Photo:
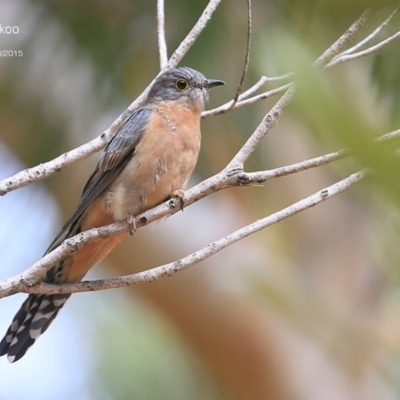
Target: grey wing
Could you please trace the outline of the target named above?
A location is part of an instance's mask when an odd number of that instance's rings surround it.
[[[45,254],[51,251],[61,244],[61,242],[67,238],[79,233],[80,221],[82,216],[89,206],[111,183],[116,178],[126,165],[132,156],[137,145],[140,141],[145,130],[150,120],[152,112],[151,108],[144,107],[139,109],[130,116],[120,130],[110,141],[106,147],[100,160],[84,187],[79,203],[61,229],[59,233],[49,247]]]

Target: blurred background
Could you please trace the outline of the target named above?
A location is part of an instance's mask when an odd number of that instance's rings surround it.
[[[333,399],[396,399],[400,397],[400,335],[399,246],[400,226],[397,147],[396,141],[379,147],[369,139],[399,127],[398,105],[400,89],[400,43],[395,42],[371,56],[341,65],[325,73],[310,72],[299,87],[298,96],[245,166],[248,172],[282,166],[350,146],[356,149],[355,157],[260,185],[220,191],[168,219],[140,230],[121,244],[87,278],[115,276],[141,271],[177,259],[257,219],[288,206],[368,165],[374,176],[330,200],[236,244],[196,266],[167,279],[127,289],[74,295],[48,331],[16,365],[0,359],[0,400],[98,399],[201,400],[216,399]],[[0,0],[0,25],[19,27],[19,34],[0,34],[0,50],[22,50],[22,57],[0,57],[0,178],[49,160],[101,134],[159,72],[156,33],[156,2],[135,0],[95,1]],[[263,75],[274,76],[305,68],[345,31],[371,1],[350,2],[255,0],[253,4],[253,39],[250,66],[245,86],[249,87]],[[100,155],[96,155],[40,182],[0,197],[0,280],[19,273],[38,260],[78,200],[82,188]],[[221,4],[205,30],[181,63],[199,70],[211,78],[223,79],[228,85],[212,92],[209,109],[231,99],[240,77],[246,46],[246,1],[230,0]],[[202,122],[202,152],[190,186],[220,171],[236,153],[277,99],[273,98]],[[208,2],[171,0],[166,2],[167,40],[170,54],[187,34]],[[4,333],[25,296],[18,295],[0,300],[0,334]],[[373,31],[393,10],[389,2],[380,1],[361,37]],[[400,29],[400,17],[396,15],[377,39],[382,39]]]

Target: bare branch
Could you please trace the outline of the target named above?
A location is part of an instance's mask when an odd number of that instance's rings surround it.
[[[390,139],[396,138],[400,136],[400,129],[396,130],[395,130],[383,135],[378,138],[377,137],[377,141],[381,141],[392,140]]]
[[[166,277],[188,268],[213,255],[234,243],[298,213],[314,206],[334,196],[363,179],[366,175],[366,171],[359,171],[340,181],[314,194],[262,219],[256,221],[224,237],[185,257],[170,263],[142,272],[130,275],[115,278],[98,280],[56,285],[43,282],[33,286],[27,286],[20,285],[20,290],[29,293],[43,293],[47,294],[64,293],[71,293],[93,291],[124,287],[147,282],[152,282],[162,277]]]
[[[58,247],[43,257],[22,273],[15,276],[4,281],[0,282],[0,298],[8,296],[19,292],[18,288],[20,285],[31,286],[38,282],[47,271],[58,262],[71,255],[88,244],[101,240],[102,238],[111,237],[127,231],[126,229],[127,223],[122,222],[86,231],[66,240]]]
[[[369,55],[379,50],[396,40],[400,37],[400,30],[390,37],[367,49],[356,53],[350,54],[340,55],[326,65],[326,68],[329,68],[341,63],[359,58]]]
[[[52,160],[21,171],[12,176],[0,181],[0,197],[12,191],[23,187],[37,181],[43,180],[55,173],[71,165],[88,157],[103,148],[107,143],[106,135],[103,134],[87,143],[59,156]]]
[[[242,91],[243,86],[247,73],[249,64],[252,33],[252,17],[251,4],[251,0],[247,0],[248,17],[247,20],[247,41],[245,59],[241,77],[231,104],[231,108],[233,108],[237,102]]]
[[[294,76],[294,73],[289,73],[279,76],[273,77],[263,76],[251,87],[240,95],[238,99],[239,101],[245,99],[254,93],[266,83],[268,82],[272,82],[290,79]]]
[[[380,25],[369,35],[358,43],[352,47],[344,51],[340,54],[333,58],[334,61],[337,57],[352,53],[363,46],[374,38],[390,21],[393,17],[397,11],[396,7],[394,10],[386,20]]]
[[[262,140],[277,123],[279,117],[286,106],[290,103],[295,91],[293,84],[264,117],[256,129],[251,136],[231,161],[225,169],[229,169],[233,168],[243,169],[244,163]]]
[[[254,104],[257,102],[261,101],[283,92],[290,88],[292,84],[290,83],[283,86],[273,89],[250,98],[245,100],[239,101],[234,105],[232,100],[216,108],[202,112],[202,118],[206,118],[217,115],[246,106]]]
[[[244,173],[240,179],[249,183],[262,183],[270,179],[284,176],[317,167],[339,160],[352,155],[354,153],[349,149],[341,149],[341,150],[296,163],[289,165],[268,170],[248,173]],[[385,134],[377,138],[375,142],[381,142],[394,139],[400,137],[400,129],[398,129]]]
[[[277,178],[285,176],[303,171],[330,163],[346,157],[351,153],[346,150],[339,150],[341,151],[334,152],[317,157],[290,165],[277,168],[271,170],[259,171],[244,174],[250,183],[262,183],[273,178]]]
[[[328,63],[337,55],[342,52],[345,48],[355,37],[360,31],[365,24],[369,19],[373,12],[369,9],[362,13],[362,14],[335,43],[334,43],[316,60],[315,64],[320,67],[322,67]]]
[[[157,0],[157,23],[158,45],[159,51],[160,69],[163,70],[166,66],[168,62],[168,56],[166,39],[165,34],[165,17],[164,4],[164,0]]]

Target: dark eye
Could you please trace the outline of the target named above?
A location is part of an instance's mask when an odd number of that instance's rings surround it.
[[[188,86],[189,85],[187,80],[183,79],[178,79],[175,84],[176,88],[181,91],[185,90]]]

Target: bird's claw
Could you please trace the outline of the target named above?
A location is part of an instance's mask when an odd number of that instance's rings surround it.
[[[171,202],[170,204],[171,208],[175,208],[176,206],[175,199],[179,202],[180,208],[183,212],[184,206],[184,200],[185,202],[184,195],[184,191],[181,189],[173,192],[170,197],[171,197]]]
[[[136,220],[134,216],[132,215],[130,216],[128,216],[127,220],[129,232],[129,233],[132,237],[135,231],[136,233]]]

